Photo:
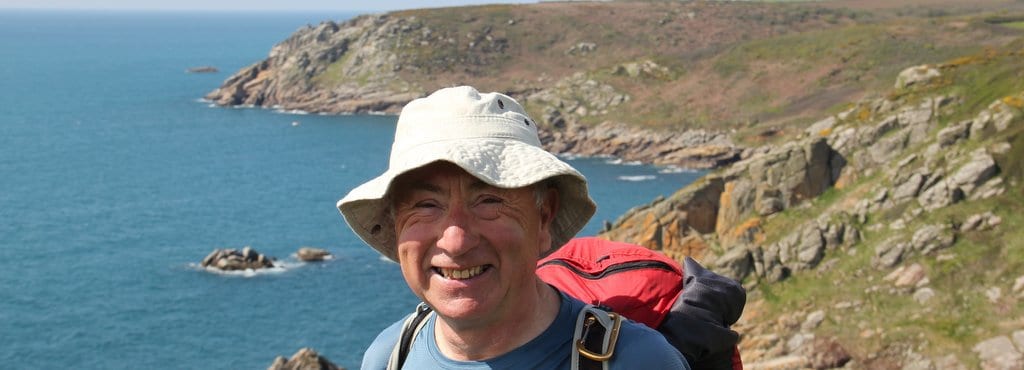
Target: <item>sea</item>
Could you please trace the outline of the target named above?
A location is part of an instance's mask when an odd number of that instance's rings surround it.
[[[266,57],[271,47],[304,25],[351,18],[355,13],[271,13],[0,10],[0,369],[83,369],[265,369],[279,355],[287,356],[309,346],[339,365],[358,369],[363,352],[380,330],[409,312],[417,302],[403,282],[397,265],[381,258],[351,232],[334,206],[350,189],[384,171],[396,117],[387,115],[322,115],[257,108],[220,108],[200,99],[234,72]],[[611,158],[565,158],[588,176],[599,211],[580,235],[590,235],[631,208],[668,195],[703,175],[699,172],[627,163]],[[264,272],[214,273],[198,266],[213,249],[247,247],[277,258],[283,267]],[[336,258],[322,263],[300,263],[293,255],[302,246],[328,249]],[[186,73],[186,68],[215,66],[219,73]]]

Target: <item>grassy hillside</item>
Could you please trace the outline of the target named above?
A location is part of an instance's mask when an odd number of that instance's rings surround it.
[[[591,110],[578,116],[579,121],[588,125],[612,120],[635,125],[671,128],[693,127],[740,129],[740,138],[756,143],[766,131],[774,135],[805,123],[816,114],[890,85],[899,71],[907,66],[939,61],[1005,44],[1021,33],[1009,23],[996,24],[984,21],[989,16],[1007,13],[1005,1],[980,2],[971,7],[920,4],[912,9],[859,6],[859,2],[785,3],[735,2],[683,2],[544,3],[530,6],[501,5],[460,8],[456,11],[417,10],[394,13],[394,17],[411,19],[417,30],[397,44],[399,59],[404,61],[399,75],[426,90],[458,83],[470,83],[501,91],[526,92],[544,89],[578,72],[600,84],[607,84],[631,97],[627,104],[605,114]],[[625,73],[623,65],[653,62],[654,73]]]
[[[968,368],[982,367],[973,346],[989,338],[1024,329],[1024,291],[1014,289],[1015,280],[1024,277],[1024,216],[1018,211],[1024,208],[1024,165],[1024,123],[1019,114],[1024,105],[1024,39],[1008,45],[950,59],[939,65],[943,75],[924,86],[901,90],[886,90],[887,98],[910,106],[933,95],[962,97],[960,104],[938,118],[938,130],[971,119],[997,101],[1018,112],[1008,129],[985,139],[966,142],[947,151],[929,152],[930,141],[909,149],[899,157],[940,162],[953,157],[952,153],[969,153],[980,148],[999,153],[994,157],[1007,191],[992,198],[960,202],[923,213],[914,201],[869,213],[863,225],[862,240],[854,249],[830,251],[816,270],[797,272],[780,283],[754,283],[748,313],[748,339],[771,332],[787,332],[782,323],[788,320],[799,324],[809,312],[824,311],[827,317],[814,332],[816,336],[836,339],[853,357],[857,368],[900,368],[907,364],[908,352],[934,359],[953,355]],[[916,294],[922,286],[900,286],[892,281],[893,269],[871,267],[880,247],[912,239],[915,233],[929,225],[949,225],[955,230],[964,224],[970,215],[992,213],[1002,221],[991,229],[956,232],[954,244],[933,254],[909,254],[899,266],[921,265],[927,280],[925,284],[935,295],[923,304]],[[762,222],[767,244],[779,240],[802,223],[822,215],[855,208],[857,203],[876,196],[880,190],[893,189],[891,169],[868,170],[856,181],[833,188],[804,207],[789,209]],[[861,113],[851,124],[878,122],[870,113]]]

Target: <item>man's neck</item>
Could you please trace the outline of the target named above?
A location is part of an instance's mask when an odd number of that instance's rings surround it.
[[[555,289],[545,283],[538,281],[536,300],[532,303],[522,302],[522,306],[509,308],[516,315],[505,315],[501,320],[485,325],[462,327],[439,316],[436,322],[435,339],[439,349],[446,357],[459,361],[478,361],[493,358],[509,352],[527,343],[541,334],[548,328],[557,316],[560,308],[561,296]]]

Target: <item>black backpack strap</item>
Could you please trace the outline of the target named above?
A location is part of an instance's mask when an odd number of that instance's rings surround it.
[[[618,337],[622,319],[621,315],[588,304],[579,312],[574,333],[571,361],[572,370],[608,370],[609,363],[613,355]]]
[[[693,369],[705,369],[730,370],[735,368],[734,361],[739,335],[729,327],[736,322],[742,313],[746,300],[746,291],[738,282],[717,274],[706,269],[690,257],[684,259],[684,278],[682,292],[657,330],[663,334],[669,342],[683,354]]]
[[[427,321],[426,318],[433,312],[431,308],[424,303],[420,303],[416,308],[416,310],[405,319],[398,339],[390,357],[387,366],[387,370],[398,370],[402,368],[408,355],[416,336],[420,332]]]

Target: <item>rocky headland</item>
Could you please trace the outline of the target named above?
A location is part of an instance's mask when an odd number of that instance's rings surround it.
[[[828,2],[827,6],[761,3],[695,2],[639,2],[552,3],[461,7],[457,13],[440,9],[414,10],[362,16],[343,22],[326,21],[302,28],[272,48],[267,58],[235,73],[205,97],[219,105],[263,107],[326,113],[396,112],[407,102],[442,87],[471,83],[482,90],[506,92],[520,100],[547,131],[545,142],[553,152],[580,155],[607,154],[645,162],[693,168],[714,168],[737,160],[744,147],[794,131],[817,113],[891,82],[900,67],[925,63],[988,45],[1000,45],[1013,37],[988,25],[951,19],[940,27],[932,27],[925,10],[864,9],[858,2]],[[1004,8],[1002,2],[985,0],[977,8]],[[944,13],[979,11],[945,6]]]
[[[600,236],[640,244],[676,257],[690,256],[749,287],[750,300],[738,326],[745,369],[1022,369],[1024,363],[1024,219],[1017,210],[1024,209],[1024,111],[1024,4],[991,0],[966,4],[944,0],[915,0],[910,4],[867,1],[835,1],[806,4],[699,2],[543,3],[394,12],[305,27],[272,49],[268,58],[238,72],[206,98],[223,105],[244,105],[332,113],[395,112],[406,102],[441,87],[464,83],[513,95],[541,122],[543,143],[555,153],[614,156],[631,161],[714,170],[672,195],[638,206],[607,226]]]

